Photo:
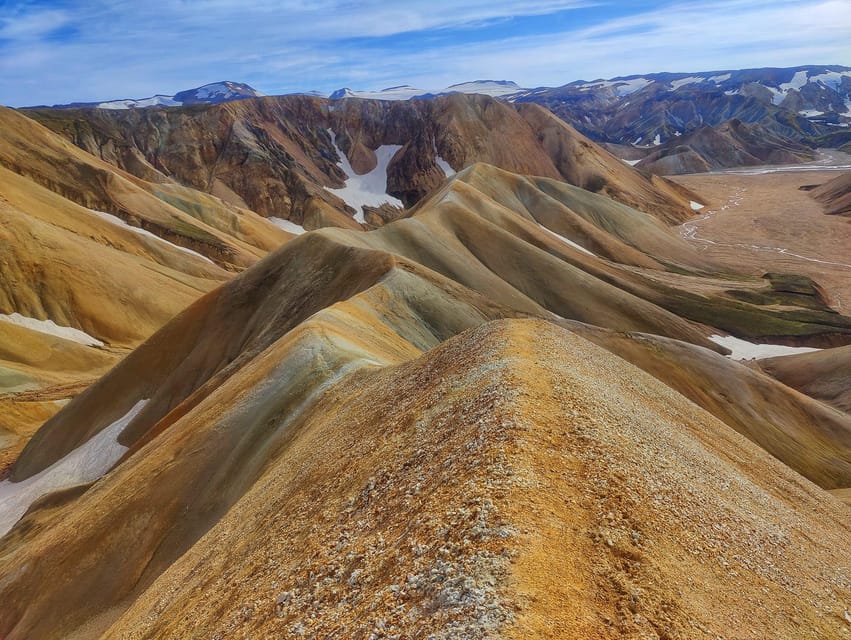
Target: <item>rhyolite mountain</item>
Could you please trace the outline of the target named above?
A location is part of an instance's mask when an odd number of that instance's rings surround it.
[[[851,527],[841,498],[851,487],[851,420],[834,366],[846,366],[851,319],[832,307],[815,281],[793,274],[741,275],[718,267],[678,229],[700,196],[630,167],[541,107],[459,94],[402,102],[288,96],[169,108],[0,111],[0,315],[27,318],[0,336],[0,384],[31,375],[34,386],[74,381],[78,386],[34,434],[14,432],[23,450],[0,465],[0,638],[11,639],[298,637],[384,638],[618,638],[773,637],[791,640],[842,637],[849,629]],[[797,367],[746,365],[724,356],[723,334],[760,342],[825,348],[804,365],[818,382],[806,386],[783,372]],[[84,332],[103,344],[82,345],[34,328],[55,325]],[[0,398],[23,416],[28,397],[11,390]]]
[[[477,162],[486,162],[513,172],[553,178],[602,193],[668,221],[682,221],[692,214],[688,203],[694,196],[670,182],[635,171],[541,107],[531,104],[514,105],[482,95],[453,94],[426,100],[388,101],[349,99],[334,101],[308,96],[266,97],[188,108],[117,110],[93,109],[29,109],[22,112],[107,162],[151,182],[174,180],[270,218],[285,219],[309,229],[332,225],[354,227],[367,220],[376,226],[395,214],[364,209],[343,187],[378,179],[380,193],[387,192],[398,205],[411,206],[440,185],[449,174]],[[382,165],[377,154],[387,154]]]
[[[404,217],[374,230],[325,228],[300,235],[188,307],[44,425],[30,441],[0,488],[0,522],[10,529],[0,538],[0,633],[6,638],[113,638],[379,635],[422,638],[637,637],[661,630],[671,639],[771,628],[775,638],[822,638],[843,627],[849,530],[846,507],[826,492],[851,486],[851,417],[724,356],[708,337],[720,323],[737,323],[736,333],[820,334],[848,343],[851,320],[829,310],[795,309],[794,295],[768,307],[737,302],[729,288],[764,289],[748,278],[712,278],[712,267],[673,230],[651,215],[553,178],[521,176],[478,162],[448,179]]]
[[[375,91],[362,91],[345,88],[330,93],[330,100],[353,98],[387,101],[437,98],[455,93],[488,95],[511,103],[534,103],[545,107],[586,136],[599,143],[627,146],[609,148],[628,160],[638,160],[665,143],[662,155],[678,157],[659,163],[651,160],[653,172],[661,175],[742,166],[758,160],[776,164],[811,158],[812,151],[801,150],[799,146],[841,148],[851,145],[851,68],[836,65],[789,67],[683,73],[657,73],[586,81],[580,80],[558,87],[521,88],[513,82],[502,80],[484,80],[455,84],[440,90],[423,90],[406,84]],[[264,95],[246,85],[224,81],[169,96],[158,96],[141,100],[121,100],[57,106],[111,109],[124,109],[212,103]],[[770,137],[778,153],[756,153],[732,140],[733,147],[711,151],[706,155],[693,145],[685,156],[677,137],[701,131],[706,135],[706,128],[728,127],[717,135],[724,138],[731,122],[760,127]]]

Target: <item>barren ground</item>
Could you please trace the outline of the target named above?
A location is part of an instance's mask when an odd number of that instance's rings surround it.
[[[798,188],[804,185],[821,184],[838,175],[836,171],[826,171],[778,172],[753,175],[743,174],[698,174],[673,177],[675,181],[703,196],[706,207],[679,229],[711,259],[732,270],[760,275],[768,271],[800,273],[813,278],[825,288],[835,309],[848,314],[851,306],[851,218],[825,215],[820,204]],[[690,234],[689,229],[695,227],[697,231]]]

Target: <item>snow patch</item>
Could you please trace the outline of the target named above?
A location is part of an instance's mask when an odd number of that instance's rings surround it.
[[[710,82],[716,83],[716,84],[724,82],[728,80],[732,77],[732,74],[728,73],[726,74],[718,75],[709,77],[708,80]]]
[[[170,242],[144,229],[130,225],[119,217],[105,212],[90,209],[88,210],[102,219],[115,225],[123,227],[135,233],[155,240],[168,245],[175,249],[197,257],[209,263],[214,264],[209,258],[197,252]]]
[[[20,519],[35,501],[43,496],[57,491],[97,480],[108,472],[128,449],[117,440],[123,430],[139,413],[148,401],[144,399],[136,403],[128,413],[94,435],[90,439],[38,474],[19,482],[4,481],[0,482],[0,537],[4,536]]]
[[[468,94],[479,94],[497,97],[517,93],[523,89],[513,82],[507,81],[499,81],[483,80],[463,83],[452,85],[443,90],[446,93],[456,92]]]
[[[451,177],[456,173],[449,164],[448,162],[438,155],[436,157],[436,163],[438,167],[442,169],[446,177]]]
[[[778,106],[782,103],[786,96],[786,94],[778,89],[773,87],[768,86],[766,87],[772,94],[772,103],[777,106]]]
[[[808,76],[807,71],[797,71],[790,82],[781,84],[780,88],[783,92],[787,92],[791,89],[794,89],[798,90],[808,82]]]
[[[134,100],[133,99],[109,101],[97,104],[96,108],[111,110],[120,110],[134,108],[142,108],[156,106],[179,106],[183,103],[174,100],[172,96],[157,95],[149,98]]]
[[[659,146],[661,143],[661,135],[659,134],[657,134],[654,139],[653,144],[655,146]]]
[[[809,118],[812,117],[823,116],[824,112],[816,110],[802,110],[797,113],[802,116]]]
[[[402,201],[387,194],[387,168],[394,155],[401,149],[403,145],[383,145],[376,149],[377,164],[373,170],[363,175],[356,174],[347,157],[336,143],[336,135],[329,129],[334,148],[340,158],[338,165],[348,177],[343,188],[337,189],[324,187],[342,199],[357,212],[353,218],[360,223],[365,223],[363,205],[377,207],[386,203],[400,208],[404,208]]]
[[[390,101],[405,101],[420,95],[428,93],[427,91],[413,87],[409,85],[400,86],[387,88],[379,91],[356,91],[346,88],[334,92],[328,96],[332,99],[349,98],[355,98],[379,100]]]
[[[606,88],[610,87],[614,88],[615,92],[619,97],[623,97],[629,95],[638,91],[653,83],[653,81],[646,78],[635,78],[628,80],[606,80],[579,85],[581,90],[585,91],[596,88]]]
[[[595,254],[573,241],[551,230],[543,225],[539,225],[540,228],[559,239],[565,243],[569,245],[590,256],[597,257]]]
[[[811,82],[818,82],[836,91],[838,91],[841,85],[843,77],[847,77],[851,78],[851,71],[836,72],[832,71],[830,71],[809,77]]]
[[[759,359],[773,357],[806,353],[820,350],[820,349],[805,347],[791,347],[783,345],[767,344],[757,344],[731,336],[710,335],[709,340],[732,351],[728,357],[734,360],[740,360]]]
[[[690,203],[691,209],[697,211],[704,208],[705,205],[699,203],[694,201],[690,201]]]
[[[691,84],[695,84],[704,82],[704,78],[692,76],[681,79],[672,81],[670,84],[673,90],[676,90],[683,86]]]
[[[80,330],[75,328],[58,325],[51,320],[41,320],[24,316],[16,312],[9,315],[0,314],[0,321],[6,322],[30,329],[38,332],[51,335],[88,346],[104,346],[103,342]]]
[[[301,235],[307,231],[304,227],[286,219],[275,217],[269,217],[268,220],[276,226],[292,234]]]
[[[634,166],[640,162],[641,162],[641,159],[636,160],[632,160],[622,159],[622,161],[631,166]]]

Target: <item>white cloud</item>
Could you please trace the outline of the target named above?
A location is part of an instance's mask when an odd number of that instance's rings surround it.
[[[98,0],[71,12],[33,12],[2,21],[0,42],[0,103],[16,105],[119,98],[139,98],[225,79],[248,82],[267,94],[316,89],[329,91],[346,85],[365,90],[406,83],[431,89],[473,79],[511,79],[524,86],[557,85],[575,80],[660,71],[698,71],[757,66],[790,66],[802,64],[851,64],[849,44],[851,0],[760,0],[684,1],[582,27],[567,26],[561,33],[486,40],[480,27],[522,16],[545,16],[593,4],[569,0],[474,0],[460,4],[454,0],[412,1],[404,4],[370,0],[355,3],[344,0],[261,0],[250,5],[237,0],[205,0],[197,2]],[[67,40],[45,37],[60,27],[68,27],[75,37]]]

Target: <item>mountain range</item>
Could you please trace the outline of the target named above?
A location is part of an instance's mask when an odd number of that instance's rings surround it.
[[[851,485],[851,422],[846,371],[851,370],[851,320],[816,280],[790,271],[749,273],[722,265],[681,226],[708,204],[702,193],[630,165],[537,103],[454,91],[427,99],[383,100],[300,95],[246,98],[165,108],[0,109],[0,638],[296,637],[394,638],[715,638],[720,637],[841,638],[851,633],[848,492]],[[771,159],[779,134],[763,122],[727,121],[680,137],[693,149],[740,146]],[[828,212],[843,214],[849,181],[844,175],[811,190]],[[783,356],[746,362],[727,345],[770,343]]]
[[[843,148],[851,142],[851,68],[834,65],[680,73],[662,73],[573,82],[556,88],[525,89],[510,81],[481,80],[453,85],[438,91],[419,89],[406,84],[377,91],[356,91],[346,88],[332,92],[328,97],[333,100],[349,98],[390,101],[433,98],[454,93],[472,93],[486,95],[513,103],[541,104],[595,142],[611,144],[613,150],[632,162],[653,154],[642,167],[662,175],[743,166],[756,162],[787,163],[813,159],[817,147]],[[245,84],[222,82],[170,95],[136,100],[115,100],[98,103],[60,105],[55,108],[87,108],[120,109],[214,103],[263,95]],[[754,137],[770,141],[770,149],[763,145],[754,154],[754,145],[742,141],[742,129],[760,127]],[[710,150],[706,137],[716,137],[722,148]],[[681,140],[682,135],[699,137]],[[729,135],[734,129],[739,135]]]

